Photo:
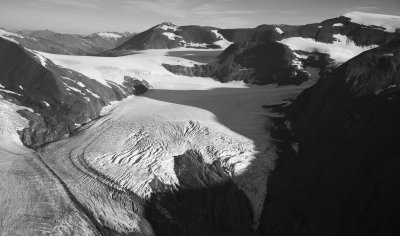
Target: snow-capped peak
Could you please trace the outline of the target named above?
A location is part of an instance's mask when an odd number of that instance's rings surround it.
[[[106,32],[102,32],[100,33],[96,33],[101,37],[111,39],[118,39],[122,37],[123,36],[114,33]]]
[[[344,15],[346,17],[350,18],[351,22],[364,25],[371,26],[376,26],[383,27],[389,32],[396,32],[396,29],[400,29],[400,16],[387,15],[370,13],[357,12],[355,11],[356,12],[351,12]]]
[[[176,31],[178,28],[178,26],[173,24],[174,23],[168,22],[164,22],[162,23],[156,27],[159,28],[160,28],[167,31],[169,30]]]

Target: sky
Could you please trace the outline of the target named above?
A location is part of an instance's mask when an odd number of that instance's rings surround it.
[[[261,24],[293,24],[293,25],[319,22],[325,19],[336,17],[351,11],[356,11],[385,14],[400,15],[400,0],[201,0],[73,0],[0,0],[0,28],[11,29],[26,29],[30,30],[47,29],[58,32],[66,33],[89,34],[95,32],[111,31],[124,32],[140,32],[163,22],[171,22],[177,25],[195,25],[212,26],[222,28],[236,28],[255,27]]]

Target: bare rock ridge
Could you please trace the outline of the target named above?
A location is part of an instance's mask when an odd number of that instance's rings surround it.
[[[400,135],[399,119],[400,91],[400,41],[394,41],[376,49],[366,52],[344,64],[322,79],[314,86],[306,90],[288,109],[288,117],[292,124],[295,140],[299,145],[299,154],[283,155],[269,183],[270,194],[266,201],[261,225],[258,230],[261,235],[397,235],[399,231],[399,193],[397,189],[400,184],[400,162],[398,146]]]
[[[0,59],[0,83],[4,89],[14,92],[16,94],[4,94],[12,99],[14,99],[25,106],[33,109],[33,112],[26,110],[20,111],[21,115],[30,120],[30,127],[23,130],[20,135],[25,145],[32,147],[37,147],[45,143],[54,141],[68,134],[81,125],[99,116],[102,107],[109,104],[110,101],[119,100],[129,95],[146,92],[140,82],[128,77],[125,86],[118,86],[114,84],[106,86],[81,74],[71,70],[59,67],[50,61],[34,51],[27,50],[16,43],[2,38],[0,38],[0,53],[2,56]]]
[[[247,83],[260,84],[271,84],[276,83],[281,85],[286,84],[300,84],[308,79],[308,74],[292,63],[298,58],[289,47],[280,43],[271,41],[261,43],[237,43],[230,46],[221,54],[216,62],[205,65],[191,67],[187,67],[170,65],[162,65],[167,69],[172,72],[177,74],[190,76],[211,77],[223,82],[238,81],[243,81]]]

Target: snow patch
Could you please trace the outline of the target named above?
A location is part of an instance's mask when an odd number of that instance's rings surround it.
[[[18,110],[28,109],[29,111],[33,112],[32,110],[26,107],[19,106],[7,101],[7,100],[0,99],[0,118],[1,116],[0,123],[0,153],[5,152],[9,152],[17,154],[25,154],[31,151],[25,147],[22,143],[18,134],[18,131],[22,130],[27,127],[29,123],[27,119],[24,118],[17,113]]]
[[[214,42],[214,44],[219,46],[223,49],[225,49],[231,45],[233,43],[224,38],[222,34],[218,33],[218,30],[211,30],[211,32],[215,34],[215,35],[218,40],[219,41]]]
[[[377,14],[358,12],[351,12],[346,14],[343,16],[350,18],[351,22],[363,25],[372,26],[377,26],[385,28],[387,32],[395,32],[397,31],[395,30],[400,28],[400,16],[385,15],[381,14]]]
[[[387,53],[382,55],[384,57],[392,57],[395,55],[392,53]]]
[[[9,90],[3,89],[0,88],[0,91],[11,94],[19,96],[23,96],[22,95],[15,92]]]
[[[0,28],[0,36],[11,36],[19,38],[24,38],[24,37],[18,34],[14,34],[16,33],[9,32],[5,30]]]
[[[178,26],[174,25],[171,23],[165,23],[160,25],[157,27],[167,31],[169,30],[176,31],[178,30]]]
[[[38,51],[27,49],[25,50],[27,50],[33,54],[35,58],[36,56],[37,60],[38,58],[42,66],[46,67],[47,63],[46,62],[48,59],[45,57]]]
[[[122,37],[123,36],[118,35],[118,34],[106,32],[101,32],[103,33],[98,33],[99,36],[104,38],[113,39],[118,39]]]
[[[14,44],[19,44],[17,41],[4,35],[0,34],[0,38],[2,38],[11,42],[16,43]]]
[[[279,33],[279,34],[283,34],[285,32],[283,30],[277,27],[276,29],[275,27],[275,31]]]
[[[186,43],[185,47],[201,48],[207,48],[207,44],[205,43],[200,43],[188,42],[190,43]]]
[[[364,47],[358,46],[351,40],[343,35],[338,34],[334,35],[335,40],[332,44],[320,42],[314,40],[309,38],[295,37],[284,39],[280,42],[288,46],[293,50],[300,50],[310,52],[316,51],[329,54],[332,59],[337,63],[341,64],[358,55],[363,52],[377,47],[377,45],[370,46]]]
[[[176,38],[182,38],[182,37],[177,35],[173,33],[167,32],[163,32],[162,34],[167,37],[171,40],[176,40]]]
[[[81,95],[85,95],[86,94],[82,93],[82,91],[74,87],[70,86],[67,84],[63,82],[63,84],[68,88],[65,88],[69,91],[71,91],[71,90],[81,94]]]
[[[86,89],[87,92],[94,97],[99,98],[101,97],[99,96],[91,91],[92,90]]]
[[[341,23],[337,23],[333,24],[333,27],[341,27],[345,26]]]
[[[41,101],[43,102],[45,106],[50,107],[50,104],[45,101]]]

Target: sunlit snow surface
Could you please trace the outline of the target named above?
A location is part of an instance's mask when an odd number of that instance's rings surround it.
[[[222,34],[218,33],[218,30],[211,30],[211,32],[213,32],[218,40],[219,41],[214,42],[214,44],[219,46],[223,49],[225,49],[231,45],[233,43],[224,38]]]
[[[19,130],[21,130],[28,126],[28,121],[15,112],[18,110],[29,109],[24,107],[18,106],[14,104],[3,99],[3,98],[0,94],[0,115],[1,119],[0,126],[0,153],[2,152],[25,153],[29,153],[30,150],[24,147],[21,141],[17,132]]]
[[[255,223],[259,219],[266,193],[266,185],[269,172],[273,170],[275,158],[274,147],[266,130],[268,111],[261,106],[270,102],[278,102],[294,95],[300,91],[301,87],[248,86],[241,82],[221,83],[210,78],[195,78],[175,75],[162,68],[161,63],[193,66],[194,62],[181,58],[166,56],[167,50],[146,50],[132,55],[120,57],[91,57],[42,54],[57,64],[77,71],[106,85],[109,80],[120,85],[124,75],[147,80],[153,87],[145,96],[129,98],[104,109],[102,117],[86,127],[81,127],[81,132],[62,141],[49,145],[44,153],[52,162],[63,161],[55,166],[65,166],[63,158],[78,159],[86,163],[97,172],[116,183],[123,188],[131,191],[146,199],[153,192],[174,188],[178,183],[174,168],[174,156],[181,155],[188,150],[198,150],[209,164],[218,159],[225,170],[247,195],[251,201],[255,215]],[[58,160],[53,157],[64,157]]]
[[[347,36],[338,34],[334,35],[335,41],[332,43],[325,43],[316,41],[310,38],[294,37],[284,39],[280,42],[288,46],[293,50],[297,50],[309,52],[317,51],[319,52],[328,54],[337,64],[343,63],[365,51],[375,48],[378,45],[368,46],[365,47],[356,45],[353,41],[347,38]]]
[[[381,14],[377,14],[358,12],[351,12],[346,14],[343,16],[350,18],[352,22],[357,23],[362,25],[373,26],[383,27],[389,32],[394,32],[397,30],[395,29],[400,29],[400,16],[385,15]]]
[[[101,32],[103,33],[98,33],[98,35],[104,38],[114,39],[118,39],[122,37],[123,36],[114,33],[106,32]]]

